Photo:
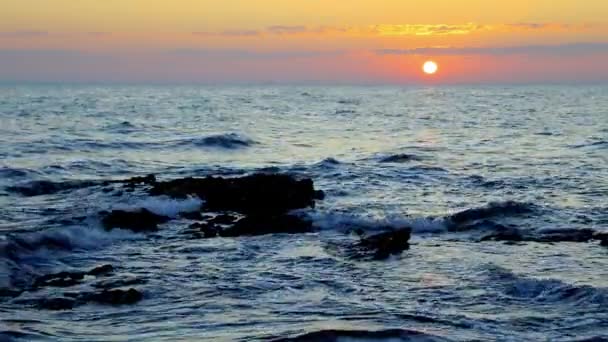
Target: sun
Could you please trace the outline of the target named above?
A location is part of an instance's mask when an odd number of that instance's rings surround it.
[[[438,65],[436,62],[432,61],[426,61],[423,66],[423,71],[427,74],[431,75],[436,73],[438,70]]]

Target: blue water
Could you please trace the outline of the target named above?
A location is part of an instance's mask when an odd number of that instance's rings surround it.
[[[118,279],[137,279],[145,300],[130,306],[84,305],[68,311],[45,311],[24,304],[23,299],[53,295],[66,289],[47,289],[0,300],[0,340],[97,341],[234,341],[284,337],[329,329],[369,330],[402,329],[419,331],[443,341],[567,341],[608,335],[608,249],[596,243],[527,243],[477,242],[483,231],[448,232],[444,218],[458,211],[511,201],[533,208],[533,214],[493,216],[492,223],[515,226],[529,232],[582,227],[608,232],[608,86],[437,87],[417,88],[377,87],[291,87],[1,86],[0,93],[0,288],[12,288],[38,275],[66,270],[81,270],[108,263],[115,265]],[[164,225],[158,233],[145,235],[119,230],[107,232],[99,227],[98,211],[116,208],[143,207],[172,216],[196,206],[196,199],[181,201],[151,198],[140,191],[128,192],[77,181],[117,179],[153,173],[163,179],[213,174],[240,175],[262,170],[290,173],[313,178],[316,188],[326,191],[328,198],[302,213],[314,219],[318,233],[237,238],[195,239],[184,233],[190,222],[178,219]],[[353,261],[333,252],[331,246],[356,240],[347,231],[354,226],[376,231],[388,223],[413,226],[412,249],[387,261]],[[39,181],[51,181],[64,189],[51,194],[24,196],[10,187],[37,188]],[[386,157],[407,155],[398,162],[383,162]],[[86,282],[70,290],[86,290],[92,282]],[[418,340],[413,335],[392,340]]]

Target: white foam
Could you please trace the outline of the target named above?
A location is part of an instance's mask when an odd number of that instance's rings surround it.
[[[162,196],[160,197],[152,197],[141,200],[132,204],[122,205],[115,207],[115,209],[130,210],[136,210],[142,208],[146,209],[155,214],[175,218],[179,216],[179,214],[184,213],[195,212],[200,210],[204,202],[197,197],[190,197],[182,200],[169,198],[169,197]]]
[[[313,224],[320,229],[329,230],[335,229],[342,230],[346,230],[356,228],[361,228],[367,230],[374,230],[383,229],[387,227],[411,227],[415,233],[439,233],[447,231],[447,225],[444,219],[415,218],[392,215],[381,217],[359,215],[347,213],[335,213],[306,212],[305,215],[313,220]]]

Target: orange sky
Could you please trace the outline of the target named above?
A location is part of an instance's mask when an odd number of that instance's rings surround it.
[[[3,0],[0,16],[0,81],[20,80],[37,81],[199,82],[204,83],[231,82],[415,83],[572,82],[599,82],[608,80],[608,68],[603,64],[608,58],[608,0],[513,0],[501,2],[483,0],[438,0],[432,1],[378,0],[240,0],[220,1],[198,0]],[[421,64],[428,59],[436,60],[441,66],[440,72],[430,78],[421,73]]]

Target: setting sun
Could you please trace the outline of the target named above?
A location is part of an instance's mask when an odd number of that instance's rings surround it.
[[[423,67],[423,71],[427,74],[434,74],[436,73],[438,69],[438,64],[433,61],[428,61],[424,63]]]

